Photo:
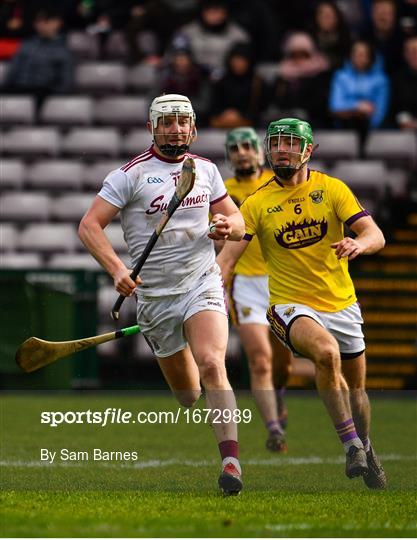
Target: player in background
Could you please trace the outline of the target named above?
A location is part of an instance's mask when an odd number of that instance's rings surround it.
[[[348,270],[348,261],[362,255],[377,253],[384,245],[385,241],[382,233],[369,214],[359,203],[348,187],[340,180],[307,168],[313,149],[313,134],[309,123],[297,119],[287,118],[270,123],[265,141],[265,152],[275,177],[246,199],[241,209],[246,225],[245,238],[234,246],[228,241],[218,257],[224,276],[228,275],[254,235],[258,237],[268,269],[270,296],[268,319],[275,334],[295,353],[311,359],[316,367],[316,385],[335,427],[346,454],[346,473],[349,478],[361,475],[369,488],[385,488],[387,479],[369,439],[370,419],[370,405],[365,389],[366,362],[361,312]],[[354,232],[356,238],[344,237],[344,223]]]
[[[286,452],[287,448],[283,430],[287,421],[287,411],[284,401],[284,393],[291,366],[291,352],[280,343],[271,333],[266,315],[269,304],[268,274],[259,243],[255,237],[236,265],[231,281],[228,285],[232,318],[249,363],[251,391],[269,434],[265,445],[269,450],[277,452]],[[245,199],[273,176],[273,171],[263,168],[264,158],[260,140],[255,130],[249,127],[242,127],[229,131],[226,140],[226,156],[236,176],[225,180],[226,190],[239,208]],[[279,378],[278,392],[276,397],[273,380],[273,365]]]
[[[207,406],[212,409],[233,410],[237,408],[235,398],[226,374],[225,355],[228,337],[228,318],[221,275],[215,260],[215,252],[212,240],[240,240],[244,233],[244,222],[239,210],[227,193],[217,167],[207,159],[189,154],[189,148],[196,135],[195,114],[188,98],[182,95],[170,94],[157,97],[152,101],[147,126],[154,140],[149,148],[122,167],[108,174],[99,193],[80,223],[79,235],[86,247],[112,277],[117,292],[125,296],[137,295],[137,321],[158,362],[166,381],[181,404],[187,407],[193,406],[201,394],[200,380],[206,392]],[[136,281],[132,281],[129,270],[114,251],[103,230],[120,211],[121,224],[133,266],[143,250],[173,194],[185,157],[194,157],[196,173],[195,185],[165,228]],[[237,494],[242,488],[240,464],[238,458],[237,423],[225,414],[213,426],[222,459],[222,469],[218,484],[225,494]],[[210,210],[215,225],[208,237],[208,219]]]

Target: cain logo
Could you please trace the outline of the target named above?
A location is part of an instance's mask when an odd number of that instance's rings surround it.
[[[319,221],[313,219],[309,221],[306,219],[299,223],[292,222],[290,223],[287,222],[282,228],[275,230],[274,235],[276,240],[279,245],[287,249],[298,249],[310,246],[320,241],[327,233],[328,226],[327,222],[324,218]]]

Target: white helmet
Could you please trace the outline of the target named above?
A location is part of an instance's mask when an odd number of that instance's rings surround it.
[[[195,124],[196,116],[189,98],[185,96],[177,94],[167,94],[156,97],[152,102],[149,111],[149,116],[153,138],[155,143],[164,154],[171,157],[175,157],[183,154],[188,151],[189,146],[196,135]],[[191,129],[188,140],[185,144],[179,146],[168,144],[160,144],[156,141],[154,132],[158,125],[158,120],[166,115],[189,116]]]
[[[157,128],[158,119],[167,114],[190,115],[194,123],[196,116],[189,98],[185,96],[177,94],[166,94],[155,98],[152,102],[149,112],[149,116],[153,129]]]

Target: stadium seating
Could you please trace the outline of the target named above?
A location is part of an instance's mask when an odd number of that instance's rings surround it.
[[[116,252],[127,253],[127,245],[124,239],[123,232],[119,224],[111,223],[105,228],[105,233],[113,247]]]
[[[75,73],[75,85],[77,90],[81,92],[105,93],[109,93],[113,92],[120,93],[125,90],[127,83],[127,69],[122,63],[94,62],[77,65]]]
[[[61,140],[61,136],[56,128],[44,127],[18,127],[11,130],[3,135],[3,150],[6,155],[31,156],[39,156],[46,155],[56,157],[60,150]]]
[[[50,97],[45,100],[40,113],[40,120],[46,124],[56,124],[64,126],[69,125],[90,125],[93,121],[93,102],[90,97],[82,96],[73,96],[69,97]]]
[[[70,31],[67,36],[67,43],[68,47],[76,59],[85,59],[94,60],[98,58],[99,54],[99,48],[98,37],[97,35],[79,31]]]
[[[152,139],[150,132],[144,128],[142,129],[136,129],[131,131],[127,136],[123,138],[123,145],[122,150],[124,155],[131,157],[135,156],[141,153],[145,150],[150,147]]]
[[[145,125],[148,117],[148,99],[143,97],[126,96],[118,97],[104,98],[96,102],[95,111],[95,117],[98,123],[118,126]]]
[[[389,131],[382,130],[371,133],[365,145],[365,154],[367,158],[378,159],[382,159],[393,162],[401,162],[410,165],[417,165],[417,137],[415,133],[410,131]]]
[[[77,156],[83,158],[100,156],[106,156],[115,157],[119,155],[121,141],[119,132],[113,128],[73,128],[64,139],[63,146],[63,152],[68,155]]]
[[[387,183],[387,169],[382,161],[375,161],[352,160],[348,161],[340,161],[332,168],[331,175],[342,180],[357,193],[366,191],[374,193],[380,200],[384,195]]]
[[[157,70],[154,66],[144,63],[140,63],[135,66],[129,70],[128,77],[128,85],[131,89],[136,91],[140,93],[148,93],[151,89],[156,83],[157,79]]]
[[[29,252],[27,253],[8,253],[0,255],[0,268],[20,269],[43,268],[45,267],[41,254],[37,252]]]
[[[71,252],[80,247],[80,242],[76,234],[76,228],[71,224],[29,224],[20,234],[18,240],[18,246],[21,251],[35,251],[47,253],[60,252]]]
[[[81,189],[84,175],[84,165],[78,161],[72,160],[57,159],[55,160],[40,160],[28,167],[27,180],[28,185],[36,189],[43,188],[47,188],[57,190],[69,189],[74,190]]]
[[[224,148],[227,131],[218,129],[202,129],[198,131],[198,136],[191,149],[191,153],[203,156],[214,160],[224,158],[225,154],[225,150]]]
[[[58,254],[52,255],[47,264],[48,268],[61,269],[71,269],[94,270],[101,270],[101,266],[99,264],[90,254],[86,253],[74,253],[69,256],[66,254]]]
[[[2,87],[6,78],[7,71],[8,67],[8,62],[1,61],[0,64],[0,88]]]
[[[45,221],[50,217],[51,203],[49,195],[42,193],[19,193],[14,192],[10,193],[3,193],[1,199],[1,219],[8,221],[19,221],[23,222],[32,221]]]
[[[16,249],[18,233],[15,225],[11,223],[0,223],[0,247],[1,251],[12,251]]]
[[[26,167],[24,162],[18,159],[1,158],[1,172],[0,185],[1,189],[9,188],[22,189],[25,179],[26,171]]]
[[[315,132],[314,139],[314,143],[320,145],[315,151],[315,157],[321,160],[350,159],[357,159],[359,155],[359,139],[357,133],[352,131],[331,131],[319,130]]]
[[[79,222],[92,203],[94,196],[86,193],[79,193],[77,194],[64,195],[53,200],[51,206],[51,213],[52,217],[58,220]]]
[[[4,125],[21,124],[33,124],[35,117],[35,102],[33,96],[18,96],[0,95],[1,110],[0,119],[0,123]]]
[[[84,178],[84,186],[89,189],[93,189],[97,191],[101,188],[103,181],[108,173],[118,168],[124,164],[121,160],[103,160],[89,165],[85,167]]]

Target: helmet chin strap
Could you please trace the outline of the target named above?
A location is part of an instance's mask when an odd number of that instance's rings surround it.
[[[184,155],[189,149],[189,145],[185,144],[181,145],[176,145],[166,144],[160,145],[155,141],[161,153],[168,157],[178,157]]]

